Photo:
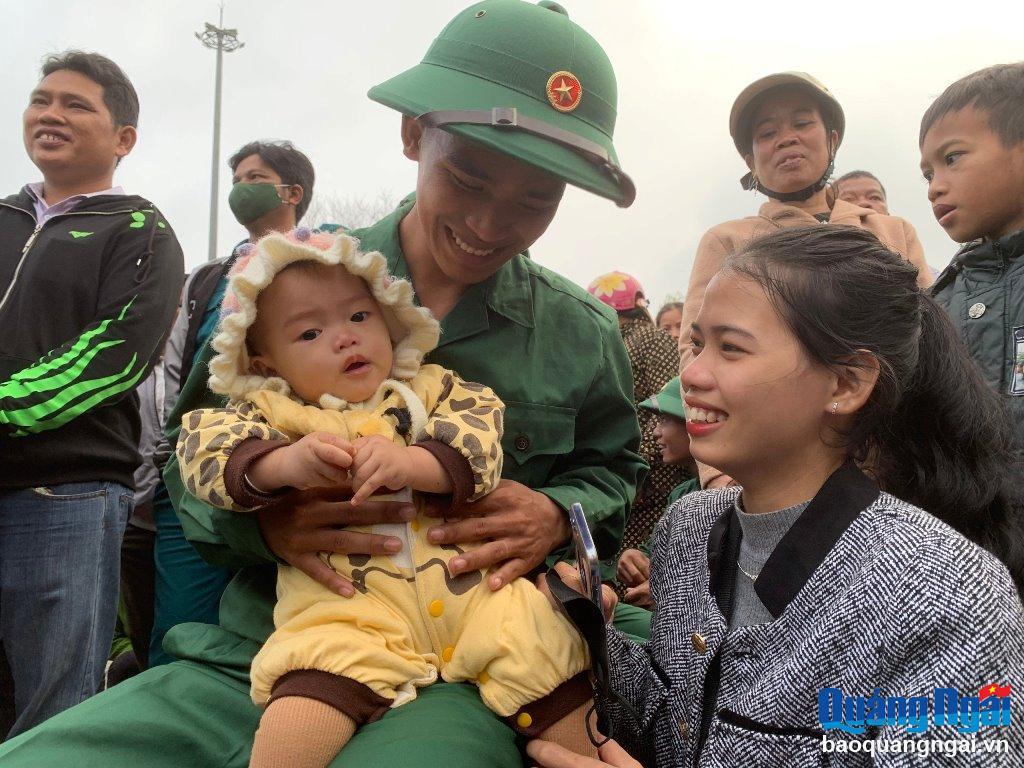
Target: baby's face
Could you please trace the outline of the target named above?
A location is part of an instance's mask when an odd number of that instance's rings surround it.
[[[307,402],[316,403],[323,394],[328,393],[350,402],[360,402],[370,398],[390,373],[393,360],[393,345],[381,310],[365,282],[340,266],[329,266],[309,262],[281,271],[257,299],[257,318],[249,335],[258,353],[252,359],[252,369],[262,375],[282,377],[297,395]]]

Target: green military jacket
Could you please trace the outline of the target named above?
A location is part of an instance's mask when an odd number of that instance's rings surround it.
[[[462,378],[490,385],[506,404],[503,476],[544,493],[564,510],[577,501],[583,504],[599,551],[607,558],[616,552],[630,504],[647,467],[638,455],[639,429],[633,402],[633,382],[628,359],[613,312],[575,285],[531,261],[525,253],[512,259],[487,281],[470,287],[442,322],[440,343],[426,360],[455,370]],[[250,643],[239,646],[239,637],[260,643],[273,631],[272,608],[275,601],[275,559],[262,539],[255,518],[209,507],[185,492],[176,460],[169,461],[163,476],[187,537],[208,562],[241,569],[227,589],[221,601],[221,629],[186,625],[167,637],[177,656],[240,665],[237,656],[255,652]],[[353,232],[364,250],[382,251],[394,276],[410,278],[399,239],[398,224],[413,206],[410,201],[373,226]],[[213,353],[207,343],[168,420],[168,435],[174,445],[183,414],[198,407],[219,407],[224,401],[206,388],[207,365]]]
[[[1002,396],[1014,422],[1018,443],[1024,444],[1024,229],[999,239],[978,241],[963,248],[937,279],[931,290],[937,302],[945,307],[979,369],[990,386]]]

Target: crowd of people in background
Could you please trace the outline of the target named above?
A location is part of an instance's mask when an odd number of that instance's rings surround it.
[[[304,218],[314,196],[315,164],[289,141],[252,140],[230,156],[229,206],[244,235],[226,255],[185,274],[183,251],[159,206],[114,184],[138,137],[139,99],[125,72],[103,55],[74,51],[47,56],[23,117],[24,148],[43,178],[0,202],[0,722],[0,765],[246,765],[475,766],[818,765],[831,732],[818,707],[819,690],[914,697],[944,686],[977,698],[1011,752],[1024,755],[1024,730],[1007,697],[1024,678],[1024,62],[992,66],[949,85],[922,117],[918,151],[933,213],[951,239],[947,268],[933,272],[912,224],[891,213],[883,182],[864,169],[833,178],[847,123],[842,104],[807,72],[770,73],[741,90],[727,119],[747,190],[767,198],[751,216],[710,225],[678,279],[682,297],[654,309],[638,279],[620,270],[595,277],[585,291],[526,255],[554,219],[567,183],[629,207],[637,192],[614,152],[615,74],[602,48],[555,3],[483,0],[446,26],[421,64],[371,89],[369,98],[399,112],[403,155],[417,164],[416,190],[380,221],[362,229]],[[601,638],[548,583],[581,590],[579,571],[554,563],[574,559],[568,509],[578,501],[585,512],[605,581]],[[876,765],[942,764],[943,752],[890,754],[908,724],[880,718],[854,740]],[[365,608],[383,589],[369,577],[398,568],[394,605]],[[966,721],[936,722],[931,738],[956,742]],[[1007,754],[984,765],[1015,765]]]

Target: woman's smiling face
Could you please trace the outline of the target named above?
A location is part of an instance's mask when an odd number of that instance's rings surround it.
[[[801,456],[823,449],[824,423],[836,377],[826,367],[813,363],[787,324],[780,318],[761,285],[734,272],[723,272],[711,280],[690,336],[695,356],[681,373],[692,456],[726,473],[742,483],[766,472],[782,472],[801,465]]]

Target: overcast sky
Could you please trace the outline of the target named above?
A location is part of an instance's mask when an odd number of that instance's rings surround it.
[[[638,198],[629,210],[571,187],[552,226],[532,251],[535,259],[583,285],[602,272],[619,268],[637,275],[654,303],[685,288],[695,248],[703,232],[718,222],[756,212],[764,198],[741,190],[738,181],[745,169],[728,136],[728,112],[735,95],[752,80],[777,70],[806,70],[827,84],[844,106],[848,129],[837,159],[837,174],[860,167],[875,172],[889,189],[890,209],[916,226],[931,265],[946,265],[955,248],[933,219],[918,166],[917,135],[920,115],[949,82],[979,68],[1024,57],[1020,41],[1024,12],[1020,3],[1003,1],[854,3],[674,2],[655,0],[564,0],[570,14],[605,47],[618,73],[619,115],[615,138],[620,161],[638,185]],[[244,235],[225,204],[231,176],[224,161],[237,147],[254,138],[290,138],[311,157],[317,172],[316,191],[375,198],[384,190],[397,198],[414,188],[414,165],[400,154],[398,114],[365,98],[369,87],[418,62],[437,32],[466,4],[457,0],[312,1],[228,0],[224,25],[238,28],[246,47],[225,57],[219,241],[221,254]],[[40,176],[24,155],[20,118],[44,54],[73,47],[98,51],[114,59],[132,79],[141,99],[140,141],[115,178],[117,183],[154,201],[174,225],[191,268],[207,258],[214,58],[192,35],[207,21],[217,22],[218,5],[206,0],[125,3],[121,0],[50,0],[44,4],[4,0],[4,77],[0,83],[0,123],[9,127],[0,154],[0,190],[6,195]]]

